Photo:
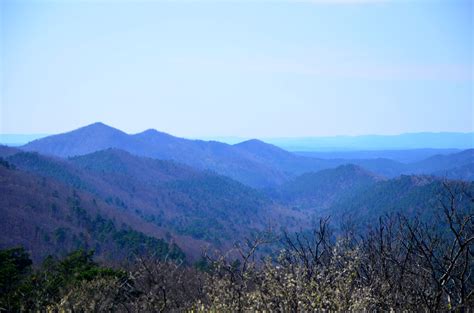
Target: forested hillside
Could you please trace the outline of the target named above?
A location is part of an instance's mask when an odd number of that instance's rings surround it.
[[[0,166],[0,192],[2,196],[0,200],[1,227],[0,246],[7,247],[23,246],[30,252],[34,260],[38,261],[49,255],[62,256],[76,249],[82,248],[95,250],[99,258],[111,261],[116,261],[136,257],[137,255],[152,254],[162,259],[169,254],[171,258],[186,258],[180,248],[159,238],[160,234],[134,216],[126,212],[118,214],[114,208],[91,194],[82,192],[72,187],[48,178],[34,175],[18,170],[14,165],[2,159]]]
[[[19,152],[9,155],[6,159],[9,163],[15,166],[18,172],[26,171],[39,179],[43,177],[86,193],[110,207],[116,215],[131,216],[138,221],[135,227],[139,232],[151,227],[160,237],[166,236],[175,240],[193,257],[198,257],[206,245],[221,246],[229,246],[235,240],[249,234],[253,231],[264,228],[268,221],[269,211],[273,204],[271,200],[259,192],[223,176],[197,170],[169,161],[164,161],[134,156],[124,151],[110,149],[66,160],[48,157],[35,153]]]

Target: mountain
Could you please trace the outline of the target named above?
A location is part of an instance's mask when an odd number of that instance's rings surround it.
[[[440,177],[444,177],[448,175],[449,178],[458,179],[465,179],[469,180],[469,175],[462,172],[462,167],[469,171],[469,165],[474,163],[474,148],[462,151],[455,151],[454,153],[438,154],[413,162],[404,163],[390,159],[385,158],[355,159],[328,159],[335,164],[339,163],[342,164],[346,163],[358,165],[370,171],[386,177],[393,178],[403,175],[432,175]],[[403,153],[401,150],[397,153]]]
[[[388,159],[380,158],[375,159],[365,159],[349,160],[345,160],[346,162],[351,164],[355,164],[368,170],[374,173],[391,178],[396,177],[404,173],[407,169],[407,165],[399,162]]]
[[[443,179],[432,176],[408,175],[404,175],[390,180],[380,181],[349,197],[341,199],[332,205],[330,209],[334,216],[341,220],[344,216],[353,222],[357,222],[363,225],[369,224],[380,216],[391,214],[402,213],[410,217],[419,216],[423,220],[438,218],[442,213],[442,203],[449,206],[449,192],[446,188],[445,184],[449,186],[452,190],[464,190],[466,194],[461,196],[457,200],[457,208],[460,212],[464,210],[471,213],[474,209],[474,202],[471,200],[474,194],[474,183],[469,183],[455,180],[447,181]]]
[[[3,219],[0,226],[7,230],[0,238],[0,246],[27,245],[38,259],[58,248],[60,253],[79,247],[91,247],[98,250],[101,257],[111,260],[154,249],[173,252],[180,256],[182,250],[192,260],[198,258],[205,246],[224,249],[232,247],[233,242],[247,237],[271,224],[278,228],[296,229],[308,227],[314,218],[331,215],[338,222],[349,216],[355,221],[366,222],[382,214],[399,211],[408,213],[425,212],[429,217],[443,190],[443,180],[432,176],[414,175],[387,179],[357,165],[346,165],[314,172],[307,172],[263,192],[211,171],[198,169],[172,161],[134,155],[124,150],[110,148],[79,156],[64,158],[49,156],[8,147],[0,147],[1,211]],[[252,159],[285,164],[289,167],[294,160],[292,154],[258,141],[250,141],[231,148]],[[469,160],[471,154],[466,153],[452,157],[456,160]],[[145,242],[150,247],[140,248],[140,242]],[[175,242],[180,248],[174,247]]]
[[[322,217],[330,216],[335,226],[339,227],[344,223],[348,223],[363,231],[381,216],[400,213],[410,217],[418,216],[423,220],[438,218],[442,209],[441,203],[449,204],[449,192],[446,188],[445,183],[454,190],[463,190],[466,194],[457,199],[458,210],[470,212],[474,211],[474,204],[471,200],[474,194],[474,182],[450,180],[433,176],[417,175],[403,175],[390,179],[382,178],[354,165],[348,165],[334,169],[326,170],[316,173],[307,173],[280,187],[276,193],[272,193],[276,200],[298,212],[302,220],[315,221]]]
[[[64,157],[86,154],[111,147],[123,146],[128,147],[131,143],[127,134],[117,129],[108,126],[102,123],[96,123],[62,134],[54,135],[35,140],[21,147],[25,150],[30,151],[36,151],[43,154]]]
[[[108,188],[113,188],[114,192],[103,196],[120,195],[120,201],[128,208],[134,208],[135,212],[147,220],[152,220],[159,226],[176,233],[217,244],[222,243],[222,239],[240,237],[239,233],[248,233],[252,227],[262,227],[259,217],[272,202],[251,188],[229,178],[210,172],[199,171],[173,162],[134,156],[126,152],[113,149],[109,149],[91,154],[70,159],[71,163],[93,175],[100,177],[103,182],[108,184]]]
[[[470,163],[454,167],[447,169],[441,170],[437,172],[435,172],[432,174],[439,177],[443,177],[449,179],[457,179],[465,181],[474,181],[474,163]]]
[[[232,146],[241,151],[246,152],[255,157],[260,159],[272,162],[272,160],[278,161],[285,160],[291,160],[295,157],[293,154],[275,146],[256,139],[252,139],[239,143],[235,144]]]
[[[282,172],[252,158],[248,153],[243,154],[231,145],[210,141],[190,140],[176,137],[154,130],[148,130],[138,134],[130,135],[101,123],[96,123],[70,132],[33,141],[21,147],[27,151],[35,151],[43,154],[64,157],[78,156],[109,148],[118,148],[139,156],[145,156],[159,159],[172,160],[192,166],[199,169],[208,169],[233,178],[252,186],[268,186],[286,180],[287,175]]]
[[[51,136],[33,141],[21,147],[21,149],[64,158],[83,155],[110,148],[124,150],[134,155],[165,160],[170,160],[190,166],[199,170],[209,170],[228,177],[255,188],[271,188],[281,185],[295,177],[306,172],[315,172],[325,169],[333,168],[346,164],[355,164],[380,175],[388,177],[396,177],[402,174],[433,174],[474,161],[472,150],[445,155],[433,156],[424,160],[408,163],[403,163],[384,158],[366,159],[322,159],[297,155],[270,144],[257,140],[250,140],[237,144],[231,145],[213,141],[191,140],[177,137],[154,130],[148,130],[141,133],[130,135],[101,123],[97,123],[63,134]]]
[[[271,166],[273,168],[278,169],[288,174],[287,180],[294,176],[310,171],[318,171],[330,167],[334,167],[340,164],[342,160],[324,160],[299,156],[275,146],[256,139],[251,139],[232,146],[241,153],[257,162]]]
[[[319,137],[266,138],[265,142],[270,143],[278,147],[301,155],[327,159],[342,158],[346,159],[371,158],[387,158],[402,162],[412,162],[438,154],[453,153],[457,151],[474,148],[474,133],[449,133],[445,132],[435,133],[424,132],[426,133],[409,133],[397,135],[374,135]],[[0,144],[15,145],[24,145],[30,141],[48,136],[47,134],[0,134]],[[234,144],[247,140],[239,137],[201,137],[202,140],[224,142],[230,144]]]
[[[95,152],[90,154],[69,158],[68,162],[73,164],[82,169],[100,175],[116,175],[128,180],[138,180],[142,183],[149,184],[166,182],[183,179],[190,179],[200,175],[201,172],[192,168],[172,161],[168,161],[136,156],[120,149],[108,148],[108,149]]]
[[[445,155],[460,152],[460,149],[427,149],[392,150],[373,150],[351,151],[306,151],[294,152],[295,154],[310,157],[325,159],[340,159],[353,160],[364,159],[368,160],[381,158],[403,163],[411,163],[423,160],[436,155]]]
[[[1,219],[0,248],[22,245],[27,248],[34,260],[40,260],[49,254],[58,255],[64,255],[72,250],[80,248],[94,249],[99,258],[116,261],[144,253],[150,253],[159,257],[184,258],[184,254],[178,246],[166,242],[160,233],[153,229],[152,225],[145,223],[135,216],[125,213],[118,214],[114,208],[90,193],[84,192],[50,178],[15,169],[6,160],[0,163],[0,209]]]
[[[38,176],[50,178],[83,192],[89,193],[113,207],[118,214],[130,214],[151,227],[158,233],[172,238],[190,255],[195,257],[199,255],[203,247],[210,244],[214,246],[229,245],[235,240],[265,226],[272,201],[253,189],[229,178],[210,172],[202,171],[170,161],[139,157],[118,149],[108,149],[86,155],[64,159],[28,152],[19,152],[7,155],[6,160],[20,170],[29,172]],[[141,231],[139,225],[136,230]]]
[[[171,160],[188,165],[201,170],[211,170],[239,181],[253,187],[268,187],[281,184],[294,176],[307,171],[315,171],[339,165],[341,161],[322,160],[298,156],[275,146],[256,140],[252,140],[233,145],[212,141],[191,140],[172,136],[155,130],[148,130],[141,133],[130,135],[101,123],[97,123],[63,134],[51,136],[33,141],[20,148],[26,151],[35,151],[43,154],[61,157],[71,157],[78,156],[109,148],[115,148],[123,150],[135,155],[166,160]]]
[[[437,155],[415,163],[411,163],[409,167],[412,172],[417,173],[432,173],[441,172],[445,170],[470,164],[474,161],[474,149],[469,149],[460,152],[446,155]]]
[[[295,178],[279,187],[273,193],[279,200],[294,207],[301,209],[313,208],[315,210],[321,210],[327,208],[336,201],[355,193],[357,193],[367,187],[374,184],[379,181],[384,179],[356,165],[348,164],[332,169],[328,169],[317,172],[309,172]]]

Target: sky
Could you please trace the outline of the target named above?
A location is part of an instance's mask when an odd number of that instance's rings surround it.
[[[223,136],[255,137],[259,138],[380,134],[395,134],[411,132],[474,132],[473,6],[471,1],[403,0],[252,0],[218,1],[207,0],[143,1],[76,1],[2,0],[0,7],[0,134],[49,134],[62,132],[100,121],[130,133],[135,133],[151,128],[186,137]]]

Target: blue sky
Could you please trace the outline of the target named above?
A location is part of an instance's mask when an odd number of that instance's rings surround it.
[[[58,133],[100,121],[131,133],[153,128],[186,137],[215,136],[272,137],[389,134],[425,131],[453,131],[468,132],[474,130],[473,95],[473,9],[471,1],[348,0],[188,1],[5,1],[0,1],[1,19],[1,68],[0,133]]]

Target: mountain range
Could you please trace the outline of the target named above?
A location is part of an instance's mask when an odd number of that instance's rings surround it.
[[[210,170],[229,177],[256,188],[275,187],[305,172],[314,171],[330,168],[349,163],[359,165],[378,174],[389,177],[394,177],[405,174],[453,175],[458,172],[457,167],[466,166],[474,162],[474,149],[467,150],[446,155],[435,156],[409,163],[404,163],[390,159],[379,158],[375,159],[325,159],[298,155],[258,140],[250,140],[233,145],[212,141],[191,140],[177,137],[154,130],[147,130],[141,133],[130,135],[101,123],[97,123],[66,133],[47,137],[33,141],[21,147],[23,150],[61,157],[69,157],[82,155],[109,148],[115,148],[123,150],[135,155],[174,161],[188,165],[198,169]],[[471,179],[472,177],[458,177],[453,178]]]
[[[436,201],[443,192],[444,181],[465,185],[468,192],[473,193],[474,150],[456,151],[450,154],[437,155],[413,162],[404,163],[390,159],[325,159],[298,155],[258,140],[251,140],[232,145],[211,141],[189,140],[152,130],[130,135],[101,123],[97,123],[73,131],[36,140],[17,148],[0,146],[1,212],[3,218],[0,225],[5,230],[0,237],[0,248],[22,244],[30,250],[34,258],[40,259],[51,253],[64,253],[76,247],[93,247],[101,258],[115,260],[150,251],[160,256],[171,255],[177,259],[187,255],[189,260],[196,260],[206,248],[229,249],[234,243],[268,227],[298,230],[310,226],[318,216],[331,216],[339,221],[350,215],[355,222],[366,223],[382,214],[398,211],[429,216],[437,205]],[[472,204],[464,203],[467,208],[472,209]]]
[[[291,138],[272,138],[267,141],[290,151],[307,151],[332,152],[336,151],[341,152],[345,151],[378,150],[443,149],[470,149],[474,148],[474,132],[461,133],[451,132],[422,132],[418,133],[407,133],[395,135],[371,135],[349,136],[313,137]]]

